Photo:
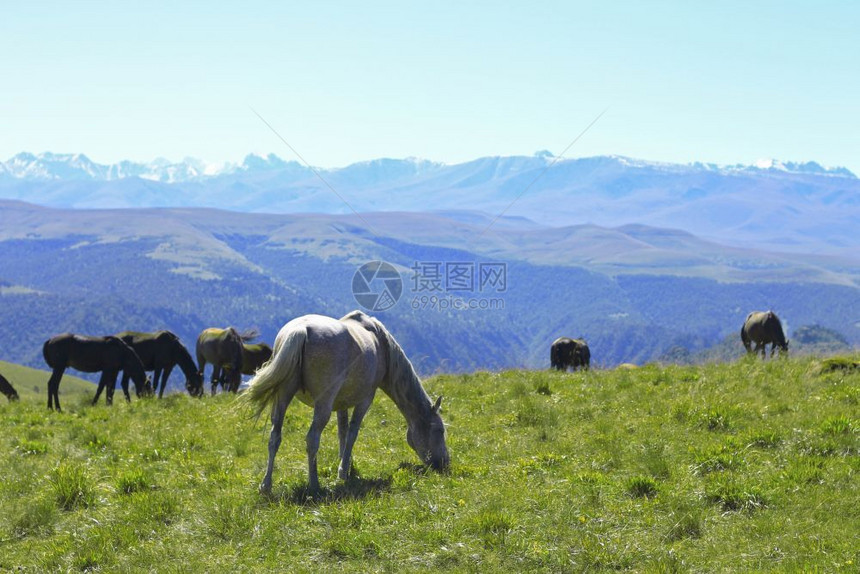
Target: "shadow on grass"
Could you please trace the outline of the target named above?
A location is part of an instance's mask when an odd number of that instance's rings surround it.
[[[332,488],[322,487],[316,491],[310,490],[306,482],[290,487],[286,487],[265,497],[271,503],[285,503],[304,506],[313,506],[346,500],[358,500],[377,495],[391,490],[392,477],[364,478],[356,476],[348,479],[345,483],[341,482]]]
[[[322,487],[317,491],[310,490],[307,481],[291,487],[276,489],[269,495],[264,495],[264,499],[271,503],[284,503],[305,506],[317,506],[345,500],[359,500],[374,496],[391,491],[395,476],[391,475],[375,478],[363,478],[354,467],[347,482],[339,482],[332,488]],[[418,464],[403,462],[398,467],[398,471],[405,471],[416,476],[425,476],[431,471],[428,467]]]

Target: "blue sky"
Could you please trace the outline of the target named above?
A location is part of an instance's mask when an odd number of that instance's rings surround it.
[[[250,2],[224,9],[204,3],[61,2],[34,2],[3,9],[0,33],[0,159],[22,151],[82,152],[99,162],[192,156],[211,161],[239,161],[249,151],[296,159],[250,109],[258,111],[312,165],[334,167],[372,158],[415,156],[452,163],[489,155],[529,155],[543,148],[559,154],[604,108],[609,110],[568,153],[567,157],[614,154],[671,162],[751,163],[758,159],[815,160],[827,166],[842,165],[860,174],[860,33],[860,3],[842,2],[655,2],[406,3]]]

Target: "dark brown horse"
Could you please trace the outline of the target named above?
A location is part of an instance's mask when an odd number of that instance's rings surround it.
[[[196,366],[189,352],[176,335],[170,331],[164,330],[151,333],[126,331],[115,335],[134,349],[143,364],[145,371],[154,371],[153,381],[154,391],[158,391],[158,397],[162,397],[169,377],[174,367],[178,365],[186,378],[185,385],[187,392],[193,396],[200,396],[203,392],[203,379]],[[129,372],[124,372],[121,384],[123,389],[127,393],[129,377]]]
[[[582,339],[572,339],[564,337],[560,337],[553,342],[551,346],[551,367],[565,372],[569,367],[575,370],[580,367],[586,370],[590,368],[590,350],[586,342]]]
[[[273,352],[271,347],[265,343],[249,344],[243,343],[243,359],[242,374],[247,375],[254,375],[259,368],[267,361],[271,358]]]
[[[208,328],[202,331],[197,340],[196,351],[199,374],[203,378],[206,364],[210,362],[213,366],[211,381],[211,391],[214,396],[219,382],[225,390],[237,391],[241,382],[243,363],[243,343],[252,340],[258,336],[257,330],[250,330],[240,334],[234,327],[222,328]]]
[[[53,371],[48,383],[48,408],[61,411],[58,390],[64,371],[69,367],[88,373],[100,372],[102,373],[93,403],[96,404],[103,389],[107,389],[106,396],[107,404],[111,404],[117,376],[120,370],[129,373],[135,385],[135,390],[138,397],[152,393],[150,382],[146,375],[142,362],[133,349],[120,339],[114,336],[98,337],[83,336],[66,333],[53,337],[43,344],[43,355],[47,364]],[[127,389],[123,389],[127,400],[131,400]]]
[[[19,400],[19,396],[17,392],[8,380],[0,373],[0,392],[7,397],[10,402]]]
[[[785,336],[781,323],[776,314],[771,311],[766,312],[751,312],[747,317],[741,330],[741,339],[748,353],[757,353],[761,351],[762,359],[766,357],[766,345],[771,343],[771,358],[778,347],[781,353],[788,353],[788,341]],[[751,343],[755,343],[755,348],[751,348]]]

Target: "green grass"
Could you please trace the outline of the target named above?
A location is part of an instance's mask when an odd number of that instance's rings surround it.
[[[437,376],[424,382],[433,397],[441,393],[453,468],[445,475],[424,471],[405,442],[405,423],[392,402],[380,394],[364,422],[354,453],[355,477],[347,485],[337,481],[337,441],[334,420],[323,435],[320,457],[321,497],[307,493],[304,439],[312,411],[298,402],[287,412],[271,497],[256,493],[265,466],[268,432],[264,422],[253,423],[230,395],[193,399],[183,395],[90,407],[92,392],[69,396],[63,413],[49,413],[40,394],[0,406],[0,571],[211,572],[221,571],[364,572],[440,571],[671,572],[856,572],[860,563],[860,479],[860,420],[858,416],[860,373],[855,369],[822,369],[819,361],[811,358],[687,367],[649,365],[639,369],[565,374],[516,371]]]

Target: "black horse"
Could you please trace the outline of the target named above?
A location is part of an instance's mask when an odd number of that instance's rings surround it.
[[[19,400],[19,396],[17,392],[8,380],[0,373],[0,392],[7,397],[10,402]]]
[[[757,353],[761,351],[762,358],[766,358],[767,344],[771,344],[771,358],[778,347],[781,353],[788,353],[788,341],[785,336],[781,323],[776,314],[771,311],[763,312],[750,312],[741,328],[741,339],[748,353]],[[755,343],[755,349],[752,348],[751,343]]]
[[[203,379],[196,366],[189,352],[176,335],[170,331],[164,330],[152,333],[125,331],[116,335],[132,348],[140,359],[146,371],[154,371],[153,382],[153,391],[158,391],[158,397],[162,397],[169,377],[174,367],[178,365],[186,378],[185,387],[189,394],[193,396],[200,396],[203,392]],[[123,390],[127,395],[128,383],[131,374],[125,371],[121,382]]]
[[[582,339],[572,339],[564,337],[560,337],[553,342],[551,346],[551,367],[565,372],[569,366],[575,370],[580,367],[586,370],[590,368],[590,351],[586,342]]]
[[[61,411],[58,390],[63,374],[68,367],[87,373],[102,372],[96,393],[92,403],[96,404],[103,389],[107,389],[106,396],[107,404],[111,404],[117,376],[120,370],[129,373],[134,383],[137,396],[152,394],[151,384],[145,373],[143,364],[133,349],[120,339],[114,336],[98,337],[83,336],[66,333],[53,337],[43,344],[43,355],[47,364],[53,371],[48,383],[48,408]],[[127,389],[123,389],[127,400],[131,400]]]

